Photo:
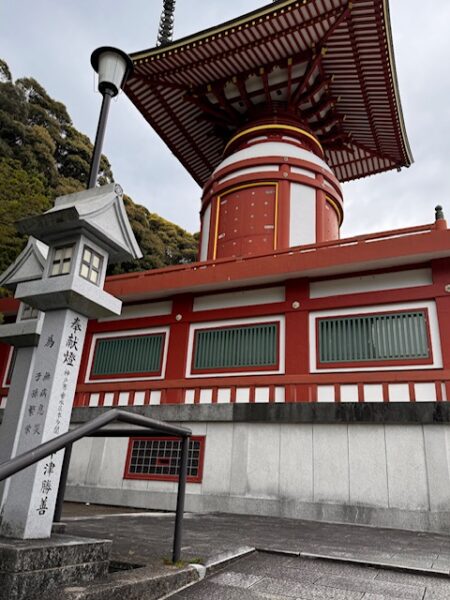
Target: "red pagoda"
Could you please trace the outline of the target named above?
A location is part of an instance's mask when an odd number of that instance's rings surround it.
[[[157,418],[189,424],[195,435],[191,444],[187,506],[189,510],[257,513],[443,531],[449,523],[450,479],[448,460],[450,379],[450,234],[439,206],[434,223],[340,240],[344,209],[341,183],[412,164],[400,103],[387,0],[280,0],[240,17],[183,39],[133,54],[134,72],[125,89],[131,101],[202,188],[199,262],[109,278],[105,289],[125,303],[121,317],[90,321],[72,421],[81,422],[112,406],[126,406]],[[154,438],[86,442],[74,452],[67,496],[73,500],[172,509],[179,442]],[[6,400],[12,351],[3,346],[2,395]]]

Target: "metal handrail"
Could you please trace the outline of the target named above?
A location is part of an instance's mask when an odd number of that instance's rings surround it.
[[[102,434],[107,438],[111,432],[111,437],[115,437],[114,429],[101,432],[102,428],[114,421],[119,421],[140,426],[145,429],[136,430],[125,430],[121,434],[128,434],[132,431],[136,434],[145,431],[148,435],[148,430],[182,438],[182,443],[179,467],[179,476],[172,559],[174,563],[179,561],[181,556],[181,548],[182,528],[187,474],[189,439],[192,433],[189,429],[173,425],[144,416],[117,409],[111,409],[106,413],[94,418],[90,421],[52,439],[18,456],[0,464],[0,481],[12,476],[46,457],[72,445],[75,442],[87,436],[96,436]],[[69,460],[64,460],[66,472],[61,474],[65,488],[65,478],[67,474]],[[60,501],[61,491],[57,496]]]

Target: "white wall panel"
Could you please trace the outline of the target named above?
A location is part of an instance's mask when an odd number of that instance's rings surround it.
[[[314,502],[336,502],[349,503],[349,467],[347,426],[337,425],[323,425],[319,427],[314,426],[313,433],[314,475]]]
[[[388,425],[385,430],[386,434],[386,442],[389,500],[389,506],[393,508],[414,510],[421,509],[429,510],[428,486],[423,433],[422,427],[411,425]]]
[[[335,402],[335,390],[334,385],[319,385],[317,388],[317,402]]]
[[[121,315],[103,318],[99,319],[99,322],[115,321],[120,320],[144,317],[167,315],[171,314],[172,310],[172,301],[164,301],[160,302],[131,305],[124,305],[122,309]]]
[[[257,173],[276,172],[280,169],[278,165],[259,165],[259,166],[243,168],[235,171],[232,173],[220,179],[218,183],[221,184],[225,182],[233,179],[240,176],[248,174]]]
[[[410,402],[410,398],[409,387],[407,383],[400,383],[398,384],[389,384],[388,388],[389,392],[389,402]]]
[[[280,497],[307,502],[313,502],[313,444],[312,440],[313,432],[313,426],[310,424],[301,424],[297,425],[286,425],[281,427],[280,432]]]
[[[263,305],[268,304],[281,302],[285,301],[285,286],[279,286],[277,287],[265,288],[250,290],[207,295],[194,298],[193,311],[217,310],[227,308],[243,306]]]
[[[416,269],[412,270],[400,271],[388,273],[358,276],[359,277],[349,277],[310,282],[310,298],[318,298],[345,295],[395,289],[403,289],[411,287],[424,286],[432,284],[432,274],[431,269]]]
[[[380,384],[365,384],[364,387],[364,402],[384,402],[383,395],[383,386]]]
[[[202,261],[207,259],[208,248],[210,232],[211,210],[211,204],[209,204],[205,210],[202,221],[202,231],[200,253],[200,260]]]
[[[269,425],[265,424],[249,424],[249,428],[247,469],[248,495],[260,497],[277,497],[279,492],[280,430],[280,426]]]
[[[342,403],[349,402],[358,402],[358,385],[340,385],[340,400]]]
[[[290,224],[289,245],[292,246],[312,244],[316,241],[316,189],[305,185],[295,183],[291,183],[290,188]]]
[[[272,156],[290,157],[308,161],[321,167],[328,172],[333,173],[325,161],[312,152],[294,145],[288,142],[272,142],[266,141],[250,146],[234,153],[227,158],[215,169],[214,173],[218,172],[222,169],[237,162],[253,158],[258,158]]]
[[[384,428],[377,425],[355,425],[348,426],[349,442],[350,490],[350,504],[384,507],[388,507],[388,487],[386,471],[386,456]]]
[[[220,403],[229,403],[231,399],[231,389],[227,388],[223,388],[218,390],[218,395],[217,402]]]
[[[433,402],[437,400],[436,393],[436,388],[434,383],[415,383],[415,394],[416,402]]]
[[[306,176],[311,178],[315,180],[316,176],[314,172],[306,169],[294,166],[291,166],[290,171],[291,173]]]

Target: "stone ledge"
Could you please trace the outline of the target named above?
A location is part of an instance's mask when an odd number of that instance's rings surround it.
[[[319,423],[327,424],[331,423],[428,424],[450,423],[450,403],[446,402],[394,403],[314,403],[252,404],[190,405],[167,405],[136,407],[119,407],[125,410],[160,420],[172,422],[248,422],[271,423]],[[72,409],[71,425],[76,425],[87,421],[111,409],[106,407],[84,407]]]

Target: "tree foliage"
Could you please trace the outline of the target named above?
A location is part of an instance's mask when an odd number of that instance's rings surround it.
[[[7,63],[0,59],[0,188],[1,192],[0,213],[0,273],[14,260],[25,244],[25,238],[19,235],[14,224],[23,217],[42,212],[50,208],[55,197],[85,189],[88,180],[90,163],[93,147],[89,138],[75,128],[64,104],[51,98],[44,88],[34,78],[24,78],[14,81]],[[130,198],[125,198],[125,204],[134,231],[144,255],[142,260],[114,266],[111,272],[118,273],[156,268],[195,260],[197,252],[197,238],[175,225],[150,212],[145,208],[134,203]],[[98,181],[100,185],[114,181],[111,167],[107,158],[102,156]]]

